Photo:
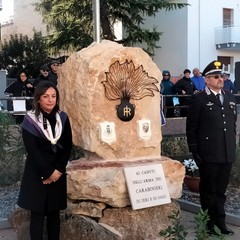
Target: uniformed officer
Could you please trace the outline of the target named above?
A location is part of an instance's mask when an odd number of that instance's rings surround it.
[[[213,227],[216,225],[220,229],[222,234],[233,235],[233,231],[226,226],[225,221],[225,213],[224,206],[226,199],[225,193],[228,185],[232,164],[235,160],[236,140],[236,125],[237,115],[235,98],[233,94],[222,89],[224,84],[222,73],[222,64],[218,61],[213,61],[204,69],[203,74],[205,78],[206,87],[204,91],[200,92],[192,97],[189,108],[189,112],[187,117],[186,130],[187,138],[189,149],[200,169],[200,199],[202,210],[208,210],[209,217],[210,219],[207,226],[210,234],[214,233]]]

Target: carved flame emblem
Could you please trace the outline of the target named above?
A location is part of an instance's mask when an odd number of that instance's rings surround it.
[[[130,99],[139,100],[147,96],[154,97],[154,91],[160,92],[155,84],[159,82],[153,77],[149,77],[147,72],[144,70],[142,65],[135,69],[134,62],[126,60],[125,62],[121,64],[117,61],[111,65],[108,72],[106,72],[106,81],[102,82],[104,86],[105,92],[105,96],[110,100],[116,100],[118,99],[122,101],[117,107],[117,114],[119,118],[123,121],[130,121],[134,117],[135,111],[135,106],[130,103]]]

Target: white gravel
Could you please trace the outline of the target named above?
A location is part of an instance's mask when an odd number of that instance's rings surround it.
[[[14,209],[17,203],[19,188],[20,184],[18,183],[10,186],[3,186],[5,187],[0,186],[0,220],[8,218],[8,217],[10,214]]]
[[[227,197],[225,205],[225,208],[226,212],[235,215],[240,216],[240,188],[237,186],[233,186],[229,185],[227,189],[226,195]],[[199,195],[198,193],[193,193],[189,191],[188,191],[187,187],[184,186],[183,194],[182,195],[181,199],[187,201],[189,201],[193,203],[200,204],[200,200]]]

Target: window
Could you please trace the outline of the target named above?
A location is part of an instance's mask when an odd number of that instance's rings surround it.
[[[223,66],[223,69],[221,70],[226,71],[232,73],[233,71],[233,57],[218,56],[218,61],[222,62]]]
[[[223,8],[223,25],[224,27],[231,26],[234,24],[233,21],[233,9],[231,9]]]

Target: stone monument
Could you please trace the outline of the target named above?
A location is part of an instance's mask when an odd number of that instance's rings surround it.
[[[136,239],[160,239],[159,233],[169,222],[168,216],[179,206],[173,201],[169,204],[133,211],[131,207],[126,182],[123,171],[123,167],[158,163],[162,163],[171,198],[175,199],[181,197],[182,185],[185,171],[183,166],[177,161],[161,156],[161,140],[160,97],[159,90],[161,75],[160,71],[149,55],[140,48],[126,47],[113,42],[104,40],[100,44],[94,43],[88,47],[70,56],[60,69],[58,86],[61,97],[61,108],[68,113],[72,126],[74,144],[84,149],[85,157],[71,162],[68,167],[68,193],[69,201],[68,214],[95,220],[98,225],[107,229],[119,239],[131,240]],[[83,239],[101,239],[97,237]]]

